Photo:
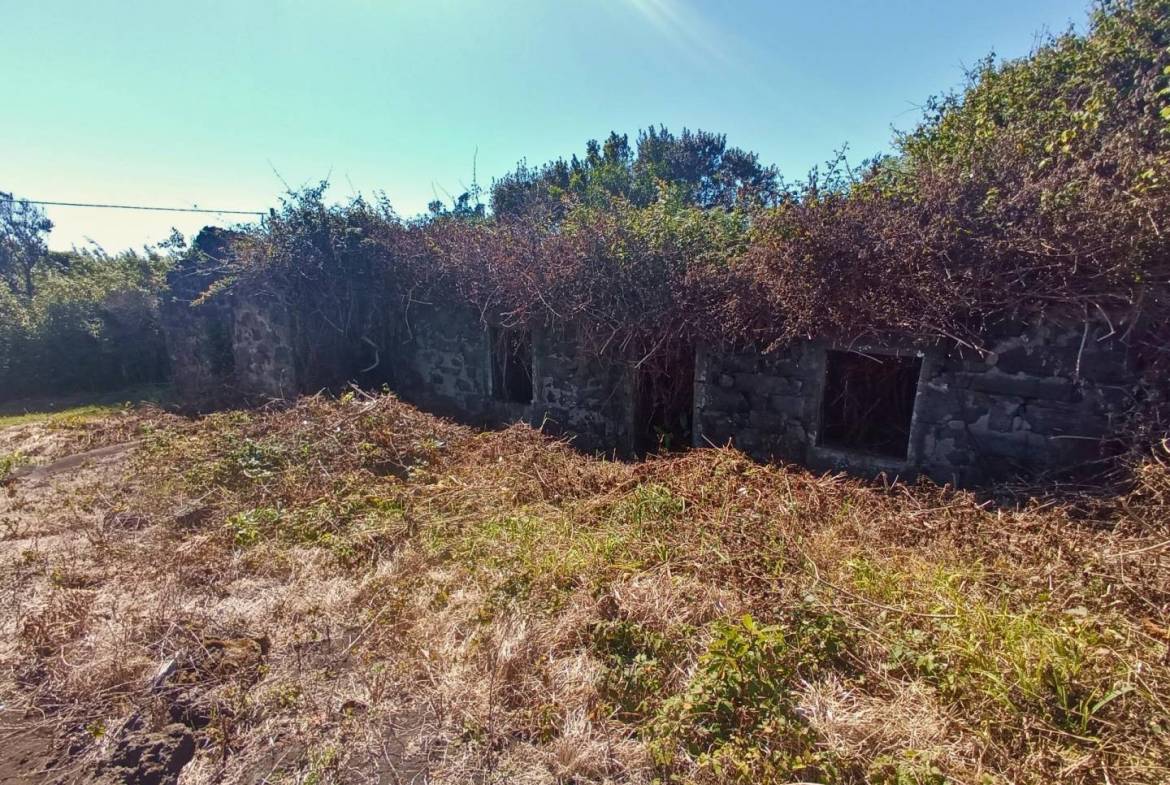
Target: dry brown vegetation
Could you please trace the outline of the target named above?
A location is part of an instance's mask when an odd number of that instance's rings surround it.
[[[637,153],[616,133],[584,159],[517,171],[495,184],[491,217],[460,204],[427,220],[403,221],[383,201],[328,205],[324,185],[290,195],[281,210],[232,240],[228,260],[187,259],[226,276],[207,293],[212,300],[232,290],[270,296],[299,321],[298,351],[306,368],[317,368],[339,338],[352,347],[393,346],[393,324],[407,323],[417,302],[472,309],[491,324],[572,325],[590,351],[621,357],[664,375],[699,342],[765,349],[815,337],[845,343],[912,337],[985,352],[989,326],[1036,318],[1076,324],[1102,319],[1126,343],[1150,385],[1163,389],[1170,338],[1170,23],[1168,0],[1102,0],[1094,3],[1083,32],[1041,37],[1030,56],[1013,61],[982,60],[960,92],[928,100],[920,124],[894,139],[896,154],[852,168],[842,156],[800,181],[784,183],[754,166],[768,186],[731,199],[731,183],[701,151],[723,138],[681,140],[662,158],[665,130],[642,132]],[[375,359],[363,354],[344,372],[307,389],[346,381]],[[727,199],[702,198],[703,183],[725,193]],[[1136,417],[1150,419],[1157,405],[1148,405]]]
[[[120,441],[137,445],[17,479],[0,502],[0,674],[5,740],[40,729],[54,776],[89,782],[134,733],[166,730],[197,742],[180,782],[754,782],[1163,783],[1170,777],[1170,528],[1165,517],[1170,474],[1156,459],[1139,468],[1128,491],[1107,497],[1049,498],[1007,508],[931,485],[892,487],[750,462],[734,451],[709,449],[634,465],[591,459],[524,426],[483,434],[431,417],[387,396],[310,399],[282,411],[225,413],[190,422],[147,410],[74,424],[26,424],[2,432],[5,451],[52,442],[34,464]]]

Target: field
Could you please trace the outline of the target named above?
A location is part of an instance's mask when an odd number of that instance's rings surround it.
[[[0,783],[104,782],[261,783],[403,782],[582,783],[593,782],[1166,783],[1170,772],[1170,454],[1133,466],[1129,486],[1109,494],[1051,492],[1028,499],[982,498],[925,484],[892,486],[753,463],[731,449],[706,449],[634,464],[592,459],[523,426],[485,434],[429,416],[388,396],[311,397],[283,410],[224,413],[187,421],[146,404],[0,422]]]

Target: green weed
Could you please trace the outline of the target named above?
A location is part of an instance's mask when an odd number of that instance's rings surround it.
[[[983,572],[975,564],[961,570],[945,565],[924,566],[913,572],[891,569],[871,560],[857,559],[849,561],[854,586],[870,597],[909,610],[909,614],[885,613],[877,616],[891,634],[889,653],[892,666],[919,675],[935,685],[946,699],[974,711],[983,706],[1004,716],[1033,716],[1060,730],[1082,736],[1095,732],[1105,708],[1132,690],[1112,665],[1101,662],[1095,653],[1110,646],[1109,633],[1086,614],[1047,609],[1044,596],[1030,598],[1026,604],[1010,593],[986,599],[975,588]]]
[[[800,611],[782,624],[759,625],[747,614],[737,622],[717,625],[715,635],[685,690],[665,701],[652,727],[652,746],[659,764],[669,771],[676,764],[675,755],[680,751],[721,779],[747,783],[794,777],[805,780],[828,775],[837,765],[831,756],[818,749],[814,732],[797,712],[797,685],[840,657],[848,635],[839,620],[810,611]]]
[[[273,508],[257,508],[230,515],[225,522],[225,526],[233,536],[233,540],[238,546],[246,547],[256,544],[267,531],[271,531],[282,519],[282,514],[280,510]]]
[[[4,481],[18,468],[28,463],[27,459],[19,452],[12,452],[14,453],[0,454],[0,482]]]
[[[600,690],[612,706],[615,716],[627,722],[641,722],[654,716],[673,687],[671,675],[687,656],[687,643],[697,632],[691,625],[676,625],[666,633],[660,633],[632,620],[614,620],[597,623],[592,632],[592,647],[606,667]]]

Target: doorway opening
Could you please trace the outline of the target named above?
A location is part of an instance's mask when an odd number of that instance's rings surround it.
[[[492,328],[490,332],[491,372],[491,382],[492,396],[497,400],[513,403],[532,404],[534,391],[533,376],[533,348],[531,331],[526,329]]]
[[[638,452],[671,452],[691,447],[693,430],[695,356],[693,347],[686,347],[674,354],[670,361],[653,368],[639,369],[637,380],[639,439]]]
[[[828,351],[821,414],[820,442],[822,446],[902,459],[908,456],[912,418],[923,359],[917,356],[871,355],[848,351]]]

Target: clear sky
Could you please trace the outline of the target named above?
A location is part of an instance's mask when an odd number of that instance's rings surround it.
[[[331,0],[0,0],[0,189],[35,199],[264,210],[286,189],[330,178],[334,198],[384,191],[401,214],[417,215],[431,199],[464,191],[477,160],[479,181],[485,185],[526,157],[532,164],[583,150],[585,140],[660,123],[719,131],[795,179],[847,142],[856,160],[888,149],[892,128],[912,127],[927,96],[961,85],[964,69],[992,50],[1005,58],[1027,54],[1039,32],[1084,26],[1088,0],[799,0]],[[189,235],[205,223],[230,224],[233,218],[53,208],[52,248],[66,248],[92,239],[112,251],[164,239],[173,225]]]

